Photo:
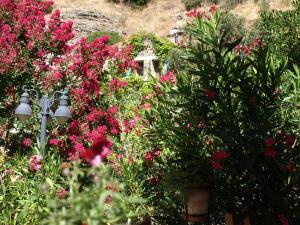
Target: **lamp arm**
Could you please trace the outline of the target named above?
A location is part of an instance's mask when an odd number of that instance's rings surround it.
[[[68,94],[68,90],[66,89],[62,90],[64,91],[55,91],[52,96],[52,98],[51,98],[53,102],[56,100],[55,98],[57,94],[63,95],[67,95]]]
[[[33,92],[35,92],[35,96],[37,103],[39,100],[39,95],[37,90],[35,89],[29,89],[28,90],[27,85],[24,85],[22,88],[23,91],[26,92],[30,92],[28,93]]]

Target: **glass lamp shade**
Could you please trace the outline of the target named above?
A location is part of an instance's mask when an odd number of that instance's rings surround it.
[[[24,122],[32,116],[32,110],[29,104],[22,102],[16,109],[15,114],[21,122]]]
[[[61,106],[63,105],[59,106],[54,115],[54,116],[58,121],[61,124],[65,124],[68,120],[69,119],[73,116],[72,115],[68,107],[66,106]]]

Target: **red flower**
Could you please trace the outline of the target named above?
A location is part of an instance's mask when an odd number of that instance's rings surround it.
[[[112,197],[113,196],[109,195],[105,197],[104,202],[106,204],[110,204],[112,201]]]
[[[158,184],[160,182],[161,178],[159,175],[153,177],[149,180],[151,184]]]
[[[288,148],[292,149],[294,146],[296,139],[294,135],[285,135],[284,138],[284,142],[287,146]]]
[[[210,13],[213,14],[217,11],[217,6],[215,5],[211,5],[210,9],[209,10]]]
[[[27,148],[31,146],[32,142],[33,141],[29,138],[25,138],[22,143],[24,147],[26,147]]]
[[[223,160],[229,157],[230,155],[231,154],[225,151],[217,151],[219,152],[214,152],[211,157],[212,160],[214,161],[218,161]]]
[[[273,147],[274,145],[275,143],[276,145],[276,141],[271,137],[268,138],[264,140],[266,147]]]
[[[214,90],[210,89],[206,89],[204,92],[204,94],[208,99],[212,99],[216,97],[216,92]]]
[[[252,46],[250,45],[248,45],[245,50],[245,55],[248,56],[251,54]]]
[[[205,129],[206,127],[207,129],[207,125],[205,120],[201,120],[199,123],[198,127],[201,128]]]
[[[282,225],[289,225],[289,223],[287,219],[284,214],[278,214],[278,218]]]
[[[218,162],[210,160],[212,161],[210,161],[212,168],[217,170],[221,168],[221,164]]]
[[[287,168],[289,172],[294,172],[295,170],[295,164],[291,162],[290,161],[287,165]]]
[[[277,153],[273,147],[268,147],[264,152],[264,156],[266,157],[275,158],[275,157]]]
[[[111,154],[111,152],[112,142],[107,139],[106,137],[102,136],[101,136],[97,138],[90,148],[84,151],[83,150],[82,157],[93,166],[99,166],[101,162]]]
[[[153,155],[151,151],[147,151],[149,152],[146,152],[146,154],[145,158],[147,162],[152,163],[153,159]]]

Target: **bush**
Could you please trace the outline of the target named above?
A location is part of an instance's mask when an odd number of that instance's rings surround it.
[[[144,6],[151,0],[123,0],[123,2],[133,7],[139,7]],[[116,3],[120,3],[122,1],[120,0],[108,0],[108,1]]]
[[[94,32],[90,34],[87,36],[87,40],[90,42],[92,42],[97,38],[99,38],[103,36],[108,36],[109,38],[109,43],[108,41],[107,45],[111,45],[110,46],[120,42],[124,39],[120,36],[120,34],[119,33],[111,31],[97,31],[99,32]]]
[[[245,36],[246,32],[246,30],[244,26],[244,18],[242,18],[232,14],[230,11],[225,11],[222,13],[221,20],[221,29],[226,31],[228,32],[227,37],[228,40],[232,40]]]
[[[146,5],[149,1],[150,0],[126,0],[124,1],[133,6],[142,6]]]
[[[290,66],[294,64],[300,65],[300,10],[300,2],[299,0],[295,2],[295,9],[286,11],[278,11],[264,12],[261,14],[261,18],[256,29],[260,32],[258,32],[264,39],[273,51],[277,53],[279,57],[288,57]]]
[[[300,146],[297,140],[299,136],[299,114],[296,106],[299,102],[298,94],[299,72],[295,73],[288,69],[285,60],[279,58],[257,39],[245,46],[242,43],[242,37],[233,39],[227,38],[228,30],[222,29],[221,19],[223,14],[217,10],[214,16],[195,17],[188,27],[189,34],[193,37],[182,54],[182,59],[185,63],[185,67],[176,77],[170,72],[161,78],[158,98],[155,119],[150,128],[154,144],[164,142],[172,156],[168,162],[168,168],[167,172],[173,180],[180,179],[180,184],[189,184],[203,180],[212,185],[214,195],[213,208],[227,212],[238,214],[243,209],[248,209],[252,217],[251,223],[255,225],[266,224],[280,224],[279,218],[288,218],[291,224],[299,224],[299,211],[300,191],[298,187],[299,177],[299,163],[297,166],[297,156]],[[185,180],[181,178],[181,173],[187,176]],[[290,95],[293,89],[295,96]]]
[[[184,4],[186,9],[189,10],[190,10],[199,6],[201,6],[202,0],[182,0],[183,4]]]
[[[146,39],[150,39],[153,45],[154,50],[156,54],[160,61],[161,65],[168,59],[172,51],[177,46],[166,38],[163,38],[159,37],[152,33],[140,33],[142,34],[137,34],[132,36],[125,44],[127,44],[133,46],[133,49],[132,56],[135,57],[139,54],[138,53],[144,50],[146,46],[145,45],[145,41]]]

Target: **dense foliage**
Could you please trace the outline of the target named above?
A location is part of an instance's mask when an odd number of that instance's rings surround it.
[[[286,11],[279,11],[263,12],[261,16],[261,20],[259,23],[259,29],[260,33],[265,39],[266,43],[271,47],[273,51],[277,52],[278,56],[282,56],[282,54],[290,60],[290,65],[294,64],[300,65],[300,52],[300,33],[299,29],[300,23],[300,1],[295,1],[294,5],[294,9]]]
[[[120,34],[119,33],[111,31],[99,31],[97,32],[93,32],[87,36],[87,39],[89,42],[93,42],[96,38],[99,38],[103,36],[108,36],[109,38],[109,40],[107,44],[108,45],[110,46],[120,42],[124,39],[120,36]]]
[[[132,36],[125,44],[128,45],[133,46],[132,57],[137,57],[138,53],[142,51],[146,48],[145,44],[145,40],[148,39],[150,40],[152,44],[155,51],[155,53],[159,59],[161,63],[161,64],[167,61],[170,56],[171,53],[176,47],[177,46],[166,38],[162,38],[155,35],[156,34],[148,33],[140,33],[142,34],[137,34]]]
[[[182,0],[183,4],[184,4],[186,9],[189,10],[193,9],[197,7],[200,7],[202,2],[202,0]]]
[[[151,130],[155,142],[164,142],[173,153],[172,159],[168,161],[168,172],[174,183],[171,187],[180,182],[183,186],[200,183],[206,183],[213,184],[215,199],[213,203],[220,211],[238,214],[245,209],[252,213],[252,224],[279,224],[282,217],[287,217],[291,224],[299,224],[299,169],[296,163],[299,152],[297,137],[299,133],[299,126],[297,108],[298,102],[295,98],[291,98],[291,90],[296,88],[291,81],[298,82],[299,74],[295,74],[287,68],[286,61],[279,59],[258,39],[245,46],[241,44],[242,38],[227,41],[228,32],[221,27],[221,13],[212,7],[209,14],[202,12],[190,15],[196,18],[188,28],[192,38],[184,53],[185,69],[175,77],[170,73],[160,78],[163,83],[162,94],[158,95],[156,119]]]
[[[139,7],[144,6],[151,0],[107,0],[115,3],[119,3],[122,2],[129,5],[133,7]]]

